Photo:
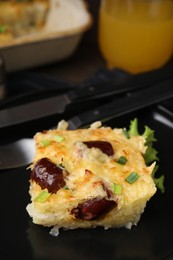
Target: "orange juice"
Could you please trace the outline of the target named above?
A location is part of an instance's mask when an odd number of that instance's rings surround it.
[[[173,51],[173,1],[169,0],[103,0],[99,12],[99,41],[100,49],[104,57],[108,64],[108,67],[119,68],[124,69],[132,73],[136,73],[150,70],[158,68],[162,66],[171,58]]]

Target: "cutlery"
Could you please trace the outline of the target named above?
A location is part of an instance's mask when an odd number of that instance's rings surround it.
[[[48,94],[53,92],[54,94],[58,95],[76,87],[99,86],[106,85],[110,84],[115,86],[126,83],[132,75],[124,71],[119,69],[115,69],[109,70],[105,68],[101,68],[96,71],[89,79],[85,80],[81,83],[77,84],[47,75],[40,73],[36,72],[26,72],[14,74],[10,75],[5,81],[5,70],[3,65],[0,74],[0,78],[3,78],[3,81],[6,85],[7,93],[11,89],[22,88],[22,90],[13,96],[7,96],[0,100],[0,109],[3,109],[7,107],[13,107],[23,103],[30,100],[34,97],[36,97],[40,99],[44,97]],[[149,79],[150,83],[153,84],[158,81],[163,80],[171,76],[172,78],[172,62],[162,68],[148,72],[141,73],[135,76],[135,81],[139,80],[139,81],[143,82],[143,80]]]
[[[146,73],[139,74],[132,76],[125,76],[126,80],[122,80],[118,81],[116,77],[113,76],[115,72],[108,72],[108,75],[105,80],[100,79],[93,85],[91,80],[91,82],[86,82],[81,86],[69,91],[64,94],[39,100],[22,105],[11,108],[4,109],[0,111],[0,128],[11,126],[22,123],[27,122],[38,119],[48,116],[57,114],[61,114],[66,110],[67,106],[73,103],[80,103],[87,108],[87,101],[96,98],[104,98],[110,96],[114,96],[141,89],[148,88],[162,80],[165,81],[165,78],[172,78],[172,72],[170,73],[171,70],[169,68],[166,70],[159,70]]]
[[[68,124],[70,129],[75,129],[83,126],[87,126],[91,123],[98,120],[105,122],[113,118],[115,118],[140,109],[153,105],[157,103],[173,97],[173,78],[159,83],[149,88],[144,89],[129,93],[130,94],[126,96],[121,98],[116,98],[112,101],[104,105],[98,107],[89,111],[81,113],[76,116],[74,116],[68,120]]]
[[[86,127],[91,123],[98,120],[105,122],[112,118],[113,118],[144,108],[173,97],[173,78],[168,80],[160,83],[150,88],[145,89],[132,93],[128,96],[124,97],[120,99],[115,98],[112,102],[102,106],[100,106],[95,109],[84,112],[67,120],[69,125],[69,129],[75,129],[81,127]],[[0,169],[9,169],[24,166],[32,162],[35,150],[34,149],[34,142],[32,138],[30,139],[21,139],[13,143],[6,145],[0,146]]]
[[[16,168],[20,167],[25,166],[30,163],[31,163],[34,156],[35,149],[34,144],[34,140],[31,138],[26,138],[18,140],[17,141],[9,144],[0,146],[0,170],[5,169],[9,169]]]

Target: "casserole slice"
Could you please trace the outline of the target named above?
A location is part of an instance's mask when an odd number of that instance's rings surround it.
[[[66,122],[62,121],[58,125],[57,129],[39,132],[34,136],[36,148],[35,156],[32,164],[29,168],[31,172],[30,175],[30,185],[29,192],[31,200],[26,209],[33,221],[33,223],[54,228],[52,232],[61,228],[71,229],[80,228],[91,228],[101,226],[105,228],[124,227],[131,228],[131,226],[137,224],[143,211],[147,203],[155,193],[157,189],[155,184],[151,175],[156,163],[154,162],[147,166],[145,162],[144,155],[147,149],[145,136],[139,135],[127,135],[126,129],[106,127],[102,126],[100,122],[96,122],[86,129],[68,130]]]

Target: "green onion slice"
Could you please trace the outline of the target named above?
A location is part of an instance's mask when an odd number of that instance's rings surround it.
[[[60,143],[61,142],[64,140],[64,137],[59,135],[56,135],[54,138],[55,141]]]
[[[44,141],[43,139],[40,143],[41,146],[44,147],[48,146],[50,143],[50,141],[46,139]]]
[[[135,172],[131,172],[129,176],[125,179],[128,183],[132,184],[139,178],[139,174]]]
[[[69,190],[68,186],[67,185],[65,186],[64,187],[65,190]]]
[[[113,184],[113,192],[118,195],[120,195],[122,192],[122,185],[114,183]]]
[[[127,162],[127,158],[123,156],[122,156],[117,160],[117,164],[118,163],[122,165],[125,165]]]
[[[0,26],[0,33],[6,32],[5,31],[5,26],[1,25]]]
[[[48,192],[44,190],[42,190],[39,194],[34,200],[34,201],[38,202],[42,202],[41,203],[46,201],[51,194]]]

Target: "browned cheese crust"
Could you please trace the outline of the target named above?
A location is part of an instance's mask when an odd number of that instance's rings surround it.
[[[145,138],[141,136],[137,136],[127,139],[122,129],[115,129],[101,126],[99,122],[93,123],[89,129],[68,130],[64,128],[61,121],[58,129],[40,132],[35,135],[36,151],[34,159],[31,167],[30,189],[31,203],[27,205],[27,210],[34,223],[46,226],[55,226],[58,228],[87,228],[99,226],[106,228],[124,226],[128,228],[137,224],[148,200],[155,194],[156,188],[151,176],[155,163],[148,167],[145,164],[143,156],[146,150],[145,142]],[[129,183],[126,178],[132,173],[137,173],[138,177],[134,183]],[[122,164],[118,162],[121,157],[126,158],[126,163]]]

